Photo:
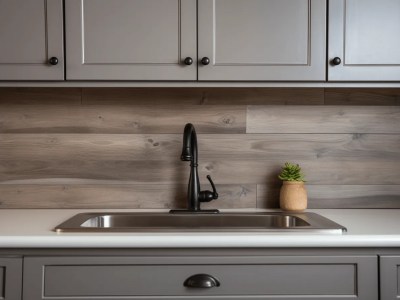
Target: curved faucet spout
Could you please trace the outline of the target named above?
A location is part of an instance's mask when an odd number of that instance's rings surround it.
[[[183,161],[190,161],[193,163],[197,164],[198,151],[197,148],[197,135],[194,127],[191,123],[187,123],[184,129],[183,141],[183,145],[181,159]]]

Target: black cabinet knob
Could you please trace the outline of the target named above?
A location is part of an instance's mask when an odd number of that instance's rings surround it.
[[[58,63],[59,62],[57,57],[51,57],[49,60],[49,64],[53,65],[57,65]]]
[[[210,59],[208,57],[204,57],[201,59],[201,63],[204,65],[208,65],[210,63]]]
[[[340,65],[341,63],[341,58],[337,57],[336,57],[334,58],[333,58],[331,62],[332,62],[333,65]]]
[[[193,59],[190,57],[186,57],[184,60],[184,64],[187,65],[192,65],[193,63]]]
[[[184,285],[185,287],[192,288],[209,288],[218,287],[220,286],[220,282],[214,277],[210,275],[206,274],[197,274],[192,276],[185,280]]]

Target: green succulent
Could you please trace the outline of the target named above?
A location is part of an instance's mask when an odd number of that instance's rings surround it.
[[[279,179],[280,179],[284,181],[305,181],[304,178],[304,174],[303,174],[300,166],[298,165],[300,164],[294,164],[287,162],[286,162],[284,166],[283,165],[282,170],[279,176],[278,175]]]

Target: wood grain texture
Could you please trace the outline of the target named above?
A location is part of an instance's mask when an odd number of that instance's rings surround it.
[[[400,185],[313,185],[307,184],[306,186],[308,193],[308,208],[396,208],[400,208]],[[257,207],[262,208],[279,208],[279,200],[280,184],[274,185],[257,185]]]
[[[18,104],[29,105],[59,104],[76,105],[81,105],[81,88],[22,88],[0,87],[0,105],[14,105]],[[7,108],[1,107],[2,110]]]
[[[247,114],[247,133],[396,133],[400,133],[400,106],[289,106],[285,107],[281,106],[249,106]]]
[[[164,105],[198,105],[202,104],[203,92],[202,88],[105,88],[82,88],[82,102],[86,105]]]
[[[167,104],[174,105],[278,105],[291,104],[318,105],[324,103],[324,89],[320,88],[290,88],[288,89],[280,88],[181,88],[110,88],[106,89],[98,88],[83,88],[82,93],[82,98],[83,104],[132,105],[163,105]]]
[[[228,105],[232,104],[241,105],[322,105],[324,102],[324,89],[320,88],[255,88],[250,89],[242,88],[221,88],[217,89],[205,89],[203,92],[203,100],[204,104],[211,104]]]
[[[211,109],[203,106],[181,106],[177,107],[169,106],[126,106],[122,105],[108,106],[77,106],[55,105],[39,105],[28,108],[21,105],[9,105],[6,110],[0,110],[0,133],[182,133],[185,124],[192,121],[199,133],[244,133],[246,125],[246,106],[215,106]]]
[[[344,88],[340,89],[327,88],[325,91],[325,105],[367,105],[384,106],[386,105],[391,106],[400,105],[400,89],[348,89]]]
[[[387,162],[400,161],[400,135],[392,134],[233,134],[198,134],[199,157],[200,163],[204,160],[215,161],[246,161],[251,160],[275,162],[284,162],[290,160],[317,160],[321,163],[343,161],[351,162],[356,161],[366,164],[370,162]],[[180,156],[182,144],[182,134],[0,134],[0,161],[22,160],[27,161],[70,160],[95,161],[120,161],[143,160],[151,161],[180,162]]]
[[[400,208],[400,122],[399,89],[224,88],[11,88],[0,88],[0,208],[159,208],[184,207],[189,170],[189,163],[179,161],[184,123],[193,122],[198,133],[199,153],[199,171],[203,189],[210,189],[205,175],[211,174],[219,190],[221,198],[202,207],[232,208],[277,207],[280,182],[277,176],[284,162],[289,161],[301,164],[306,174],[310,208]]]
[[[118,208],[183,208],[187,207],[186,196],[187,185],[0,185],[0,208],[103,208],[107,209]],[[202,203],[202,208],[254,208],[256,205],[256,185],[218,185],[219,199],[208,203]],[[204,185],[202,189],[208,189],[208,185]]]
[[[266,134],[240,135],[204,134],[199,136],[199,171],[203,180],[208,173],[213,174],[215,182],[226,184],[252,184],[278,181],[276,176],[284,162],[289,161],[300,163],[307,175],[307,180],[314,184],[338,183],[343,184],[400,184],[399,168],[396,163],[400,158],[400,135],[369,134],[361,135],[339,134],[308,134],[304,135],[292,134]],[[189,172],[188,164],[179,160],[181,148],[181,134],[133,135],[121,134],[0,134],[0,140],[2,147],[0,153],[0,182],[9,183],[63,183],[67,184],[116,183],[122,182],[135,183],[186,183]]]

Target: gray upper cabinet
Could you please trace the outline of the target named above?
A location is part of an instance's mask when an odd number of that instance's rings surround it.
[[[14,257],[6,258],[1,256],[0,261],[0,299],[5,300],[21,300],[22,282],[22,258]]]
[[[329,34],[328,77],[329,81],[400,81],[400,1],[396,0],[336,0],[334,1],[329,1]],[[336,60],[337,65],[332,64],[335,57],[340,58],[340,61]]]
[[[196,0],[66,0],[65,4],[66,32],[67,79],[72,80],[197,80],[197,65],[196,60],[197,52],[196,14],[197,7]],[[191,57],[194,62],[189,65],[184,63],[186,57]]]
[[[0,80],[64,80],[63,34],[63,7],[62,0],[2,0],[0,3]],[[58,58],[53,60],[49,61],[53,57]]]
[[[200,0],[198,4],[198,18],[199,80],[256,81],[325,81],[326,39],[326,0],[320,0],[207,0]],[[209,64],[202,64],[202,58],[209,58]]]

